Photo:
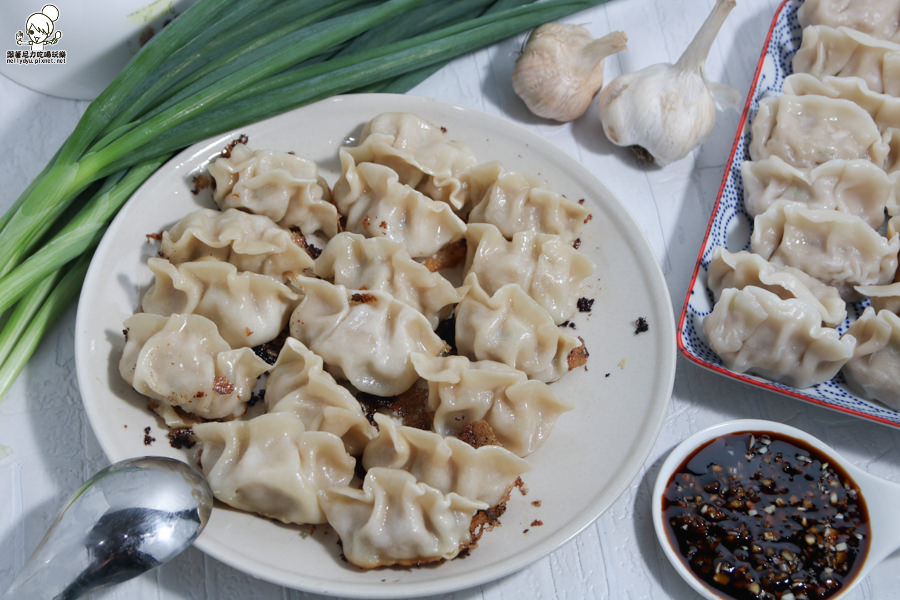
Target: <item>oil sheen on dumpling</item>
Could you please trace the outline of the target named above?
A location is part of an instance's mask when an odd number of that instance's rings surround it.
[[[257,379],[270,367],[249,348],[234,349],[220,336],[214,323],[201,315],[178,314],[167,317],[148,313],[138,313],[125,320],[126,343],[118,366],[121,376],[140,393],[164,404],[206,419],[216,419],[238,416],[244,413]]]
[[[446,244],[461,239],[465,231],[465,224],[453,211],[449,204],[433,200],[399,180],[398,174],[388,167],[378,164],[365,162],[357,164],[347,150],[341,150],[342,175],[334,185],[334,202],[345,219],[345,230],[371,237],[384,237],[404,245],[410,255],[417,258],[431,256]]]
[[[495,225],[474,223],[468,226],[466,235],[467,251],[464,273],[475,273],[487,293],[492,294],[505,284],[517,284],[542,307],[546,310],[557,324],[569,319],[576,310],[584,281],[593,273],[593,266],[590,260],[559,236],[526,231],[514,233],[511,240],[507,241]]]
[[[297,227],[305,235],[323,243],[338,232],[338,217],[327,182],[318,173],[318,168],[314,162],[289,153],[271,150],[250,150],[245,144],[236,144],[230,152],[230,156],[217,158],[209,166],[209,172],[215,181],[214,198],[220,209],[237,208],[268,217],[283,227]]]
[[[373,416],[379,431],[378,436],[366,446],[362,459],[364,468],[383,467],[401,469],[410,473],[419,481],[427,484],[446,494],[453,492],[470,499],[494,506],[504,500],[517,477],[530,469],[528,463],[503,447],[487,445],[476,449],[460,439],[444,436],[434,432],[396,424],[388,416],[377,413]]]
[[[782,299],[773,293],[758,287],[749,286],[742,289],[730,288],[724,289],[712,312],[704,319],[703,330],[710,346],[720,357],[727,368],[739,373],[748,372],[801,388],[811,386],[831,379],[852,356],[855,344],[853,336],[840,336],[836,329],[822,327],[820,314],[808,303],[797,299]]]
[[[274,340],[284,328],[298,299],[298,294],[275,278],[248,272],[239,272],[235,266],[221,261],[205,260],[174,265],[165,259],[151,258],[147,263],[156,278],[141,300],[143,311],[165,315],[177,313],[193,313],[202,315],[215,322],[223,338],[234,347],[248,346],[252,347]]]
[[[359,403],[347,389],[335,382],[332,376],[324,370],[322,358],[312,352],[297,339],[288,337],[267,377],[264,399],[267,413],[289,413],[299,417],[307,430],[333,433],[342,439],[350,454],[359,455],[376,431],[369,423]]]
[[[465,279],[463,287],[466,291],[456,309],[455,340],[459,353],[473,360],[496,360],[522,371],[531,378],[547,382],[555,381],[569,370],[569,356],[572,351],[581,345],[578,338],[559,328],[545,310],[516,284],[508,284],[501,287],[493,294],[489,294],[481,287],[477,275],[470,273]]]
[[[300,273],[313,267],[313,259],[295,240],[289,231],[276,225],[271,219],[262,215],[255,215],[236,209],[221,211],[209,209],[198,209],[185,217],[169,230],[163,232],[159,254],[174,264],[209,258],[229,262],[242,271],[248,271],[280,278],[285,272]]]
[[[348,486],[332,487],[321,492],[321,504],[329,524],[338,532],[344,556],[351,563],[364,569],[392,565],[411,566],[455,558],[472,540],[471,525],[475,512],[489,508],[487,503],[473,501],[454,493],[444,494],[431,486],[416,481],[415,477],[406,471],[381,467],[368,469],[361,489]]]
[[[385,238],[366,238],[361,235],[348,232],[342,232],[330,240],[315,264],[315,271],[318,276],[348,288],[384,291],[422,313],[429,321],[433,328],[437,327],[440,317],[449,313],[451,306],[459,301],[459,294],[452,284],[438,273],[432,272],[422,264],[413,260],[402,244]]]
[[[320,490],[348,484],[353,478],[356,461],[346,452],[340,439],[331,433],[306,431],[300,418],[294,415],[281,413],[261,415],[245,421],[211,422],[193,426],[195,437],[202,443],[201,466],[216,498],[228,505],[287,523],[324,523],[325,516],[319,505],[318,494]]]
[[[900,316],[886,310],[875,311],[872,307],[867,307],[863,313],[850,327],[846,335],[855,337],[857,343],[853,356],[844,366],[842,372],[849,386],[863,397],[880,401],[896,410],[900,410]]]
[[[801,27],[812,25],[825,25],[831,27],[848,27],[884,40],[900,40],[900,0],[805,0],[796,13]]]
[[[793,73],[808,73],[821,79],[827,76],[858,77],[863,79],[872,91],[897,96],[900,92],[900,45],[879,39],[858,31],[845,27],[834,28],[822,25],[811,25],[803,28],[801,45],[793,59]]]
[[[900,98],[886,94],[874,92],[866,84],[864,80],[856,77],[840,77],[830,76],[820,79],[808,73],[796,73],[787,77],[783,84],[783,93],[793,95],[815,95],[848,100],[855,103],[869,113],[879,130],[884,132],[892,128],[900,127]]]
[[[335,377],[346,380],[358,390],[379,396],[393,396],[408,390],[417,378],[409,357],[412,352],[423,352],[430,355],[438,355],[447,349],[446,343],[432,330],[430,323],[421,313],[383,292],[368,290],[352,290],[316,278],[300,277],[295,282],[305,295],[290,318],[290,334],[323,358],[326,366]]]
[[[754,229],[751,235],[751,249],[770,261],[798,268],[819,280],[838,289],[845,300],[857,299],[852,286],[889,283],[897,271],[900,236],[896,233],[887,239],[867,225],[861,218],[831,210],[813,209],[789,203],[777,203],[754,220]]]
[[[507,449],[519,456],[526,456],[539,448],[549,437],[553,427],[560,415],[573,409],[573,405],[556,396],[548,385],[538,380],[529,380],[525,374],[507,365],[493,361],[470,361],[464,356],[433,357],[414,353],[412,360],[418,375],[428,383],[428,409],[434,413],[433,430],[443,435],[458,435],[466,426],[482,420],[490,426],[498,441]]]
[[[388,166],[398,174],[400,182],[416,189],[433,199],[448,203],[456,210],[461,209],[468,199],[460,176],[468,169],[476,164],[477,159],[467,145],[460,141],[449,139],[443,129],[416,115],[407,113],[381,113],[368,122],[364,128],[358,145],[346,148],[347,153],[353,157],[356,163],[370,162]]]

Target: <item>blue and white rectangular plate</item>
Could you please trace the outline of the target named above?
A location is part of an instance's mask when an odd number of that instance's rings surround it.
[[[713,297],[706,284],[706,274],[713,249],[722,246],[733,252],[749,249],[753,222],[743,206],[742,162],[749,159],[750,124],[758,110],[760,98],[781,94],[784,79],[792,73],[792,60],[801,43],[802,29],[796,16],[804,0],[785,0],[775,13],[744,108],[740,124],[693,274],[678,326],[678,348],[688,359],[708,369],[750,384],[835,410],[891,426],[900,427],[900,413],[880,404],[858,397],[847,388],[840,373],[834,378],[821,384],[801,389],[756,376],[729,370],[707,343],[702,332],[702,320],[712,311]],[[837,329],[844,333],[852,320],[861,314],[864,304],[848,304],[848,319]]]

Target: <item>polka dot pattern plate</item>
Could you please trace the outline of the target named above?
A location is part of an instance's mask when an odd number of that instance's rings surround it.
[[[758,110],[760,100],[768,96],[781,94],[784,78],[792,73],[792,58],[800,46],[802,31],[796,15],[803,0],[787,0],[776,10],[758,65],[715,205],[695,268],[678,326],[678,348],[687,358],[704,367],[747,383],[842,412],[900,428],[900,413],[880,404],[859,397],[848,390],[841,375],[816,386],[800,389],[759,377],[729,370],[707,343],[702,332],[702,321],[712,310],[712,295],[706,284],[706,273],[713,250],[721,246],[733,252],[749,250],[752,220],[744,208],[741,163],[749,158],[750,125]],[[843,333],[852,321],[860,315],[864,307],[862,303],[848,305],[848,319],[837,329]]]

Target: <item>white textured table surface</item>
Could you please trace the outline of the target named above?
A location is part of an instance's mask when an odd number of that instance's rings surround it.
[[[693,432],[721,421],[737,418],[763,418],[786,422],[824,439],[853,462],[877,475],[900,482],[900,431],[760,390],[708,373],[679,356],[674,391],[663,428],[642,470],[608,511],[574,539],[531,566],[504,579],[448,596],[456,599],[559,598],[696,598],[665,560],[654,536],[649,514],[650,492],[661,461],[673,446]],[[593,108],[582,119],[561,126],[532,118],[510,89],[510,73],[522,36],[454,62],[412,92],[470,106],[507,117],[533,130],[587,166],[612,190],[649,240],[668,283],[674,314],[679,313],[739,119],[738,112],[720,113],[712,136],[692,155],[663,169],[642,169],[627,152],[606,142]],[[107,464],[84,414],[74,371],[73,342],[75,306],[45,340],[9,395],[0,402],[0,589],[5,588],[39,541],[58,509],[83,481]],[[50,98],[0,78],[0,137],[4,150],[0,158],[0,210],[8,207],[58,148],[84,109],[85,103]],[[629,35],[629,49],[607,61],[607,80],[618,73],[677,58],[711,8],[715,0],[616,0],[567,20],[585,25],[597,36],[619,28]],[[293,599],[313,596],[260,581],[191,549],[179,560],[94,597],[108,600],[179,599]],[[710,54],[706,73],[746,94],[777,0],[739,0]],[[895,554],[879,567],[849,596],[852,600],[900,598],[900,554]],[[585,460],[602,460],[602,450]]]

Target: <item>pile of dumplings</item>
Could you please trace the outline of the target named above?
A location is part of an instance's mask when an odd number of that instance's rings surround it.
[[[705,336],[730,370],[753,373],[801,388],[828,381],[840,373],[854,393],[900,410],[900,287],[897,256],[900,249],[900,23],[900,0],[806,0],[797,11],[803,42],[793,58],[793,73],[783,81],[783,95],[762,98],[750,130],[749,160],[741,164],[745,209],[754,220],[749,251],[733,253],[718,247],[712,254],[706,280],[716,302],[704,325]],[[851,324],[842,332],[848,311],[851,302]]]
[[[154,278],[136,313],[124,322],[126,341],[118,369],[172,430],[191,428],[202,468],[217,499],[233,507],[292,524],[330,524],[339,536],[345,559],[361,568],[425,564],[452,558],[473,547],[485,527],[486,510],[503,505],[518,477],[530,468],[524,458],[544,443],[558,417],[574,406],[555,395],[549,385],[587,360],[585,344],[568,326],[594,264],[578,250],[580,232],[590,217],[587,207],[550,190],[536,176],[505,170],[498,162],[479,163],[470,149],[431,123],[411,113],[383,113],[366,124],[357,145],[340,148],[341,175],[331,187],[313,162],[292,154],[233,144],[207,167],[217,209],[198,209],[161,234],[159,256],[147,261]],[[428,423],[410,423],[388,408],[399,397]],[[438,336],[438,326],[453,322],[451,335]]]

